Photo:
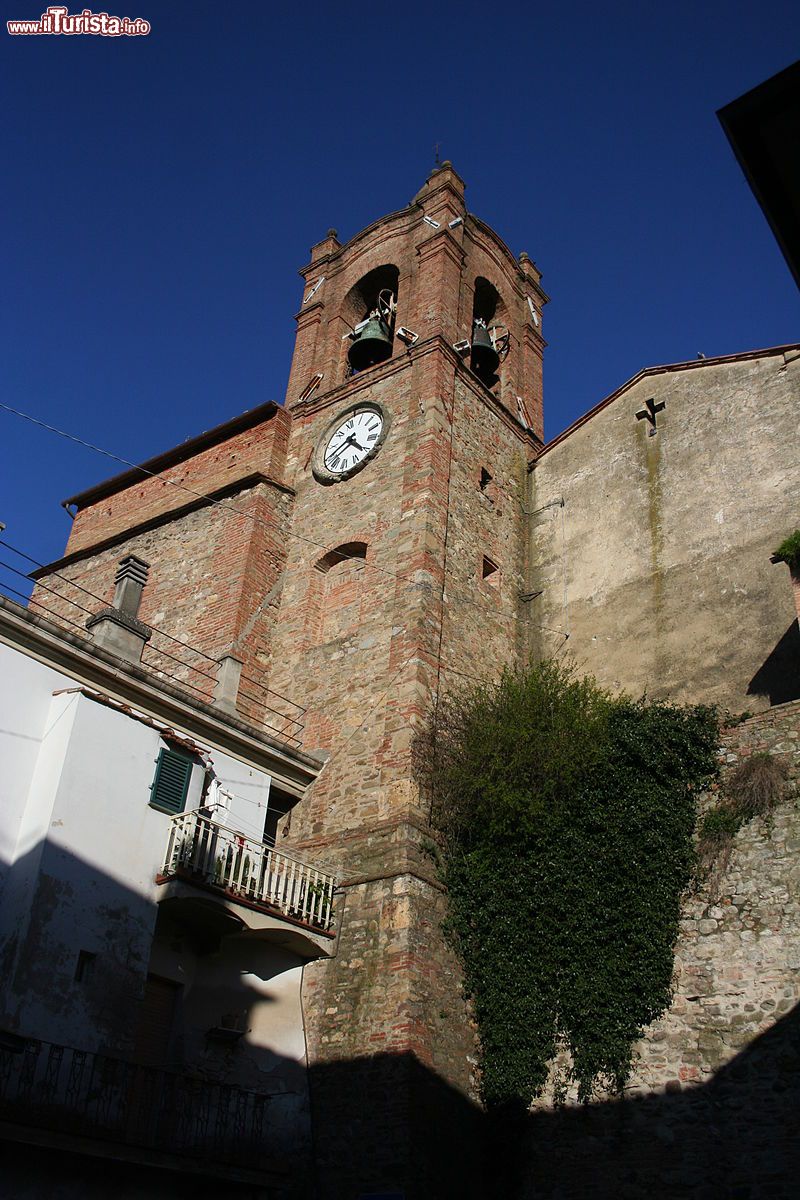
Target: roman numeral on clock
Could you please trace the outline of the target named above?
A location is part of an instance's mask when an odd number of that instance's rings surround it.
[[[351,416],[344,416],[329,437],[321,460],[327,470],[341,477],[345,477],[361,466],[376,453],[378,441],[381,437],[384,426],[383,417],[376,411],[369,408],[363,410],[351,411]]]

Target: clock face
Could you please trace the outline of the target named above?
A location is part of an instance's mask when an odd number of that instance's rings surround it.
[[[384,430],[384,420],[378,408],[364,407],[351,412],[338,423],[325,444],[322,460],[326,471],[338,477],[344,477],[365,463],[375,452],[380,444]]]

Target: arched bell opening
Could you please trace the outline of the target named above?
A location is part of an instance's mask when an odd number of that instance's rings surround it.
[[[387,360],[393,353],[395,319],[398,295],[399,271],[394,265],[386,264],[374,269],[360,279],[346,296],[341,315],[351,331],[343,337],[346,353],[346,375],[354,374]]]
[[[497,289],[485,278],[477,276],[474,289],[471,333],[470,368],[487,387],[492,388],[498,382],[500,365],[508,353],[509,341],[508,327],[504,322],[505,306]]]

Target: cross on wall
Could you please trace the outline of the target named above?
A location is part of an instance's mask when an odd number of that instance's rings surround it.
[[[657,414],[665,409],[665,401],[656,403],[655,398],[649,398],[645,403],[645,407],[635,414],[637,420],[645,419],[649,422],[651,427],[648,432],[648,436],[654,436],[657,431]]]

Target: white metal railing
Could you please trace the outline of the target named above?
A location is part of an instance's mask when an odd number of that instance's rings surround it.
[[[198,810],[190,810],[172,818],[163,870],[164,876],[187,876],[258,905],[273,909],[323,930],[330,930],[333,918],[334,877],[235,831],[218,824]]]

